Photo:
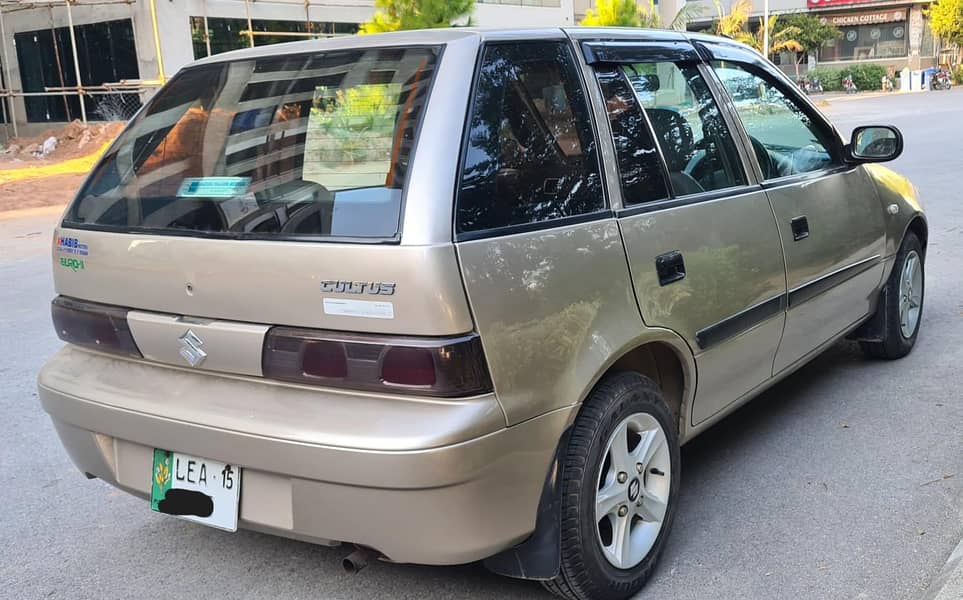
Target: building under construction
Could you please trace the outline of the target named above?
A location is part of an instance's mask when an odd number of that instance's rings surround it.
[[[49,127],[49,123],[74,120],[115,120],[129,118],[152,92],[177,70],[195,59],[239,48],[302,39],[354,34],[360,24],[376,12],[370,0],[0,0],[0,119],[7,127],[7,136]],[[478,3],[471,19],[478,26],[557,26],[573,24],[573,0],[495,0]]]

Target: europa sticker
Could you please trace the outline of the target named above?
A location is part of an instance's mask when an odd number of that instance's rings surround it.
[[[84,270],[85,264],[84,260],[76,258],[70,257],[59,257],[59,263],[61,266],[74,272],[78,272]]]
[[[56,252],[63,254],[86,257],[89,253],[88,245],[79,241],[78,238],[63,236],[58,236],[56,241],[55,248]]]

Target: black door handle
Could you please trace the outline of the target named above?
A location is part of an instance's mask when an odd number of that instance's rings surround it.
[[[806,215],[794,217],[791,221],[791,227],[794,241],[799,241],[808,238],[810,234],[808,220]]]
[[[655,260],[660,286],[664,286],[685,278],[685,266],[683,256],[679,251],[672,251],[667,253],[657,256]]]

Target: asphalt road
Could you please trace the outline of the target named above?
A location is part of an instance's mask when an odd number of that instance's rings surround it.
[[[865,360],[851,343],[838,345],[683,449],[683,479],[679,514],[663,560],[641,598],[896,599],[920,597],[963,534],[963,281],[963,200],[959,181],[963,173],[963,91],[836,101],[828,111],[846,132],[858,123],[893,123],[906,135],[906,152],[892,167],[912,177],[923,195],[931,221],[924,322],[917,349],[906,359],[894,363]],[[59,346],[49,322],[47,305],[52,293],[47,255],[53,217],[0,221],[0,591],[2,598],[549,598],[537,584],[497,578],[477,565],[445,568],[374,564],[357,576],[343,575],[339,563],[345,552],[248,532],[229,534],[151,513],[146,504],[76,472],[36,399],[34,380],[42,361]]]

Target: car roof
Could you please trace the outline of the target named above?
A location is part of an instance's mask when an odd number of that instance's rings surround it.
[[[361,35],[353,35],[268,45],[226,52],[195,61],[191,66],[228,61],[281,56],[289,54],[383,46],[438,45],[474,38],[477,42],[544,39],[568,37],[577,40],[605,38],[614,40],[625,39],[657,41],[687,41],[692,40],[722,42],[741,45],[730,39],[671,30],[610,27],[516,28],[489,28],[459,27],[403,31]]]

